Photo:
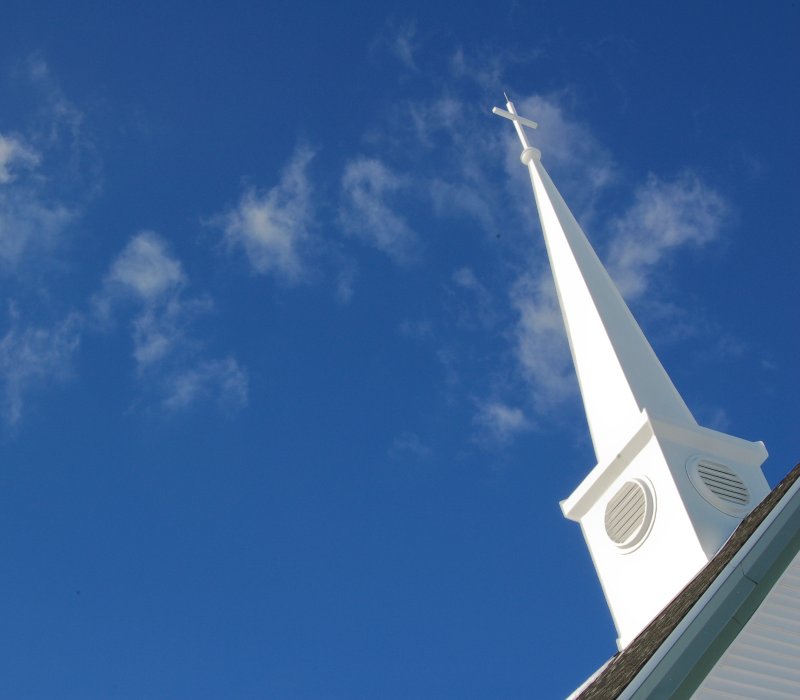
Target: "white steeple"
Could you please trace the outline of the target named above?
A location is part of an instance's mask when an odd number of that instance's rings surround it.
[[[507,111],[494,107],[494,113],[512,120],[522,144],[521,162],[528,167],[560,305],[598,463],[570,497],[561,503],[565,516],[580,523],[618,631],[620,648],[625,647],[714,555],[744,517],[770,490],[759,467],[767,455],[763,442],[752,443],[699,426],[661,364],[619,292],[541,163],[541,152],[529,145],[523,126],[536,128],[536,123],[518,116],[511,100],[506,101]]]

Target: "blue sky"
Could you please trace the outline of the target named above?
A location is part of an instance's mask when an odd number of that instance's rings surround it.
[[[562,518],[558,505],[595,464],[514,129],[489,113],[506,91],[541,128],[532,136],[554,180],[620,285],[638,319],[700,424],[768,444],[765,473],[773,486],[797,461],[798,63],[796,3],[728,3],[718,10],[683,1],[666,5],[480,2],[457,8],[441,3],[55,3],[7,1],[0,30],[0,320],[0,587],[3,591],[0,696],[14,698],[517,698],[565,696],[615,651],[613,626],[577,525]]]

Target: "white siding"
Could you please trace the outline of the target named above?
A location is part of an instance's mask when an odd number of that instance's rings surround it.
[[[731,645],[722,656],[693,696],[693,700],[774,700],[797,700],[800,696],[800,555],[797,555]]]

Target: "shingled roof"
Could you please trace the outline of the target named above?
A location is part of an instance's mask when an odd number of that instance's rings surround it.
[[[769,514],[773,511],[800,476],[799,463],[778,485],[740,524],[726,543],[714,557],[695,577],[627,647],[610,660],[607,666],[577,695],[577,700],[608,699],[617,697],[627,688],[657,651],[744,546]]]

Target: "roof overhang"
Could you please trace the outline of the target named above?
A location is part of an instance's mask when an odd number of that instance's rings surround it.
[[[653,697],[689,697],[702,681],[761,603],[776,581],[800,550],[800,465],[798,465],[745,519],[714,558],[623,652],[614,657],[596,677],[572,697],[584,700],[613,697],[628,700],[640,700]]]

